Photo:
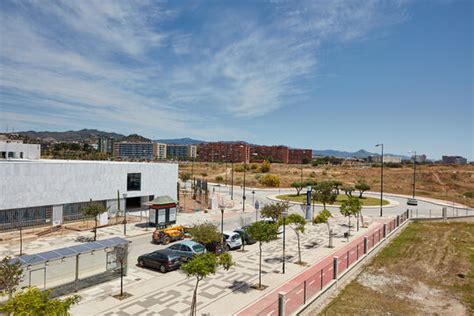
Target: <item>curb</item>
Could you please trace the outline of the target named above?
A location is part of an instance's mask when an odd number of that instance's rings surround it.
[[[382,208],[387,208],[399,206],[401,204],[398,202],[393,200],[389,200],[388,199],[389,203],[388,205],[383,205]],[[278,195],[273,195],[271,196],[267,196],[266,198],[272,201],[280,202],[286,200],[278,199],[276,196]],[[379,206],[364,206],[361,208],[366,209],[378,209],[381,207]],[[305,203],[290,201],[288,201],[289,204],[294,205],[306,205]],[[329,204],[326,206],[331,207],[339,207],[339,205]],[[323,204],[314,204],[314,206],[323,207]]]

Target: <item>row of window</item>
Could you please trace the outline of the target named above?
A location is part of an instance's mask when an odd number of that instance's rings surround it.
[[[0,159],[4,159],[11,158],[13,159],[18,158],[23,159],[24,157],[24,153],[22,152],[16,153],[18,152],[12,152],[0,151]]]

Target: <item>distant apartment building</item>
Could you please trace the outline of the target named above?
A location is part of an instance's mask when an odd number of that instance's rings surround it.
[[[21,140],[7,140],[9,139],[0,141],[0,159],[40,159],[41,153],[41,144],[26,144]]]
[[[126,159],[142,159],[153,160],[157,155],[157,149],[158,147],[156,143],[140,142],[115,142],[113,146],[113,156],[117,158]]]
[[[251,147],[251,161],[260,162],[266,160],[273,162],[288,164],[289,162],[289,148],[285,146],[271,146],[257,145]]]
[[[461,156],[444,156],[446,155],[442,156],[442,163],[447,164],[465,164],[467,163],[467,159]]]
[[[312,149],[289,149],[289,157],[288,162],[289,164],[293,164],[310,163],[312,160]]]
[[[157,147],[157,153],[156,158],[160,160],[165,160],[167,157],[167,144],[161,143],[156,143]]]
[[[113,153],[114,145],[114,139],[110,138],[99,138],[98,141],[97,146],[98,151],[104,153]]]
[[[427,160],[427,156],[423,154],[421,155],[416,155],[416,161],[418,163],[425,163]],[[415,156],[412,156],[411,158],[412,162],[415,157]]]
[[[386,163],[401,163],[401,157],[397,156],[389,155],[384,155],[383,158],[383,162]],[[368,162],[375,163],[381,163],[381,156],[376,155],[378,156],[373,155],[375,156],[368,156]]]
[[[199,160],[203,161],[212,162],[242,162],[249,163],[250,159],[250,147],[247,143],[243,142],[234,142],[230,143],[226,142],[213,142],[199,145],[198,152]]]
[[[197,152],[197,146],[195,145],[187,145],[173,144],[170,144],[166,145],[166,157],[167,159],[171,159],[186,160],[196,158]]]

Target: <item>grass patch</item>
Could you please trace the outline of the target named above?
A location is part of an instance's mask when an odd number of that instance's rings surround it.
[[[344,289],[320,314],[325,315],[363,315],[367,314],[382,315],[398,315],[435,314],[440,312],[447,315],[474,314],[474,222],[428,222],[416,221],[411,224],[386,247],[381,251],[356,279],[347,285]]]
[[[296,194],[282,194],[284,195],[280,195],[276,196],[276,198],[284,200],[288,200],[293,202],[306,203],[306,195],[301,193],[298,197]],[[380,199],[369,197],[362,197],[360,200],[364,206],[376,206],[380,205]],[[332,205],[340,205],[342,201],[346,200],[348,199],[347,195],[343,194],[339,194],[337,198],[335,203]],[[384,200],[383,200],[382,204],[384,205],[388,205],[390,201]],[[359,199],[358,196],[354,196],[354,197]],[[317,201],[315,202],[321,204],[319,203],[321,202]]]

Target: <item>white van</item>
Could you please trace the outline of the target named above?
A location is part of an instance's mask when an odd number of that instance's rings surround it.
[[[226,250],[240,249],[242,245],[242,240],[240,236],[237,232],[229,231],[224,231],[223,233]]]

